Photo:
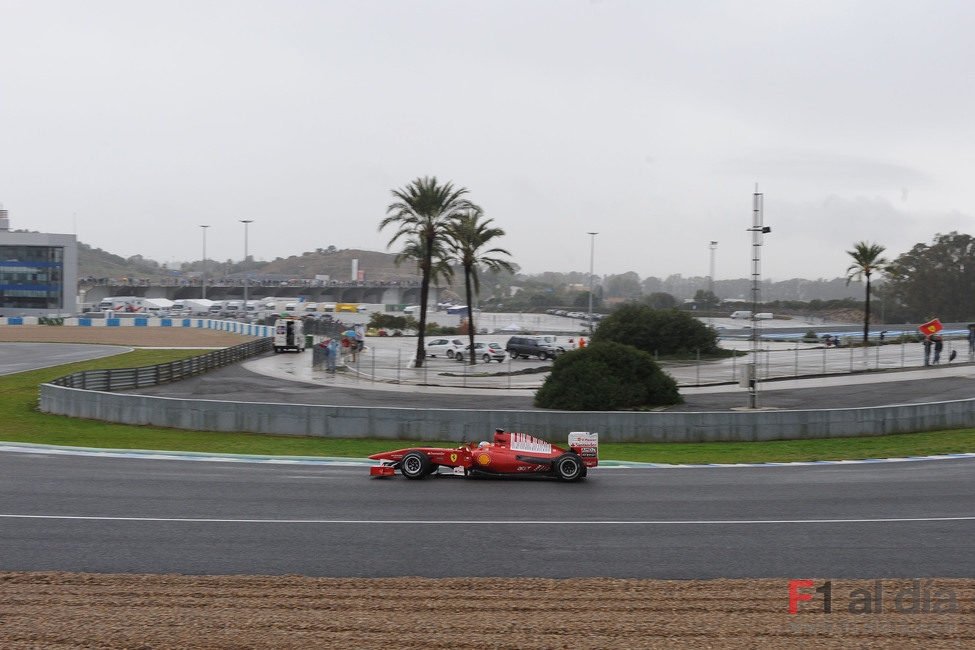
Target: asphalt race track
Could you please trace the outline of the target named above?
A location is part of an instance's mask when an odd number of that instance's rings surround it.
[[[175,398],[307,404],[337,404],[349,406],[426,408],[457,408],[515,410],[535,410],[531,396],[511,395],[501,388],[493,394],[461,394],[431,391],[399,392],[367,389],[354,385],[330,385],[312,384],[266,376],[234,364],[177,382],[146,387],[125,392]],[[854,383],[834,384],[835,377],[826,378],[821,383],[810,379],[808,388],[768,389],[761,391],[760,400],[763,406],[784,409],[852,408],[938,401],[971,399],[975,385],[969,376],[954,376],[938,378],[910,379],[910,373],[904,373],[904,380],[881,383]],[[748,396],[742,389],[731,392],[706,392],[684,391],[685,403],[666,409],[670,411],[720,411],[744,406]],[[763,386],[770,387],[778,382],[764,382]]]
[[[10,374],[48,367],[120,354],[131,351],[131,348],[113,345],[72,344],[60,343],[0,343],[0,375]]]
[[[106,458],[2,452],[0,462],[0,571],[169,572],[192,574],[298,574],[314,576],[378,576],[623,577],[681,579],[784,577],[788,578],[967,577],[975,570],[975,463],[972,459],[819,466],[685,469],[596,469],[585,482],[569,484],[548,480],[433,478],[420,481],[368,479],[365,467],[286,465]]]

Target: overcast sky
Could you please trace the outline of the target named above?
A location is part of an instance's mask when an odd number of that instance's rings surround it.
[[[589,269],[591,231],[596,231],[595,271],[609,273],[708,275],[708,241],[717,239],[716,279],[744,277],[749,273],[751,202],[756,182],[765,196],[765,221],[773,230],[763,250],[763,275],[771,279],[840,277],[850,262],[844,251],[860,239],[882,243],[893,257],[943,231],[973,232],[975,196],[975,1],[763,1],[757,2],[614,0],[206,1],[0,0],[0,198],[15,228],[76,233],[83,242],[126,256],[138,253],[165,262],[201,258],[201,224],[208,224],[207,257],[241,259],[244,246],[242,219],[250,219],[250,254],[267,260],[327,246],[384,250],[390,234],[376,232],[393,189],[427,174],[463,187],[507,235],[502,242],[525,272]]]

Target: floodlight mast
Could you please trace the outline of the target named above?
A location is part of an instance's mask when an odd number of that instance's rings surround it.
[[[771,232],[771,228],[763,225],[763,209],[764,195],[758,192],[758,184],[756,184],[753,196],[753,226],[747,230],[752,233],[752,283],[751,342],[752,362],[746,371],[748,374],[749,408],[757,408],[758,376],[760,345],[760,334],[758,312],[760,301],[761,267],[761,248],[763,244],[763,235]]]

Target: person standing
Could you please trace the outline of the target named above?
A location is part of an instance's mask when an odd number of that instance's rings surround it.
[[[975,358],[975,325],[969,325],[968,341],[969,347],[969,355],[970,359]]]
[[[338,342],[333,338],[329,340],[328,345],[327,370],[334,373],[336,370],[340,347]]]
[[[943,338],[939,335],[934,336],[934,353],[933,364],[937,366],[940,362],[940,357],[943,347]]]
[[[926,336],[922,341],[924,352],[924,361],[923,365],[926,366],[930,365],[930,359],[932,343],[930,336]]]

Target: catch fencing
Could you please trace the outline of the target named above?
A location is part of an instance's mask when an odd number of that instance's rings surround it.
[[[147,366],[131,368],[91,370],[77,372],[54,380],[49,383],[59,386],[98,391],[116,391],[133,389],[177,381],[250,358],[271,350],[273,339],[268,337],[177,361]]]

